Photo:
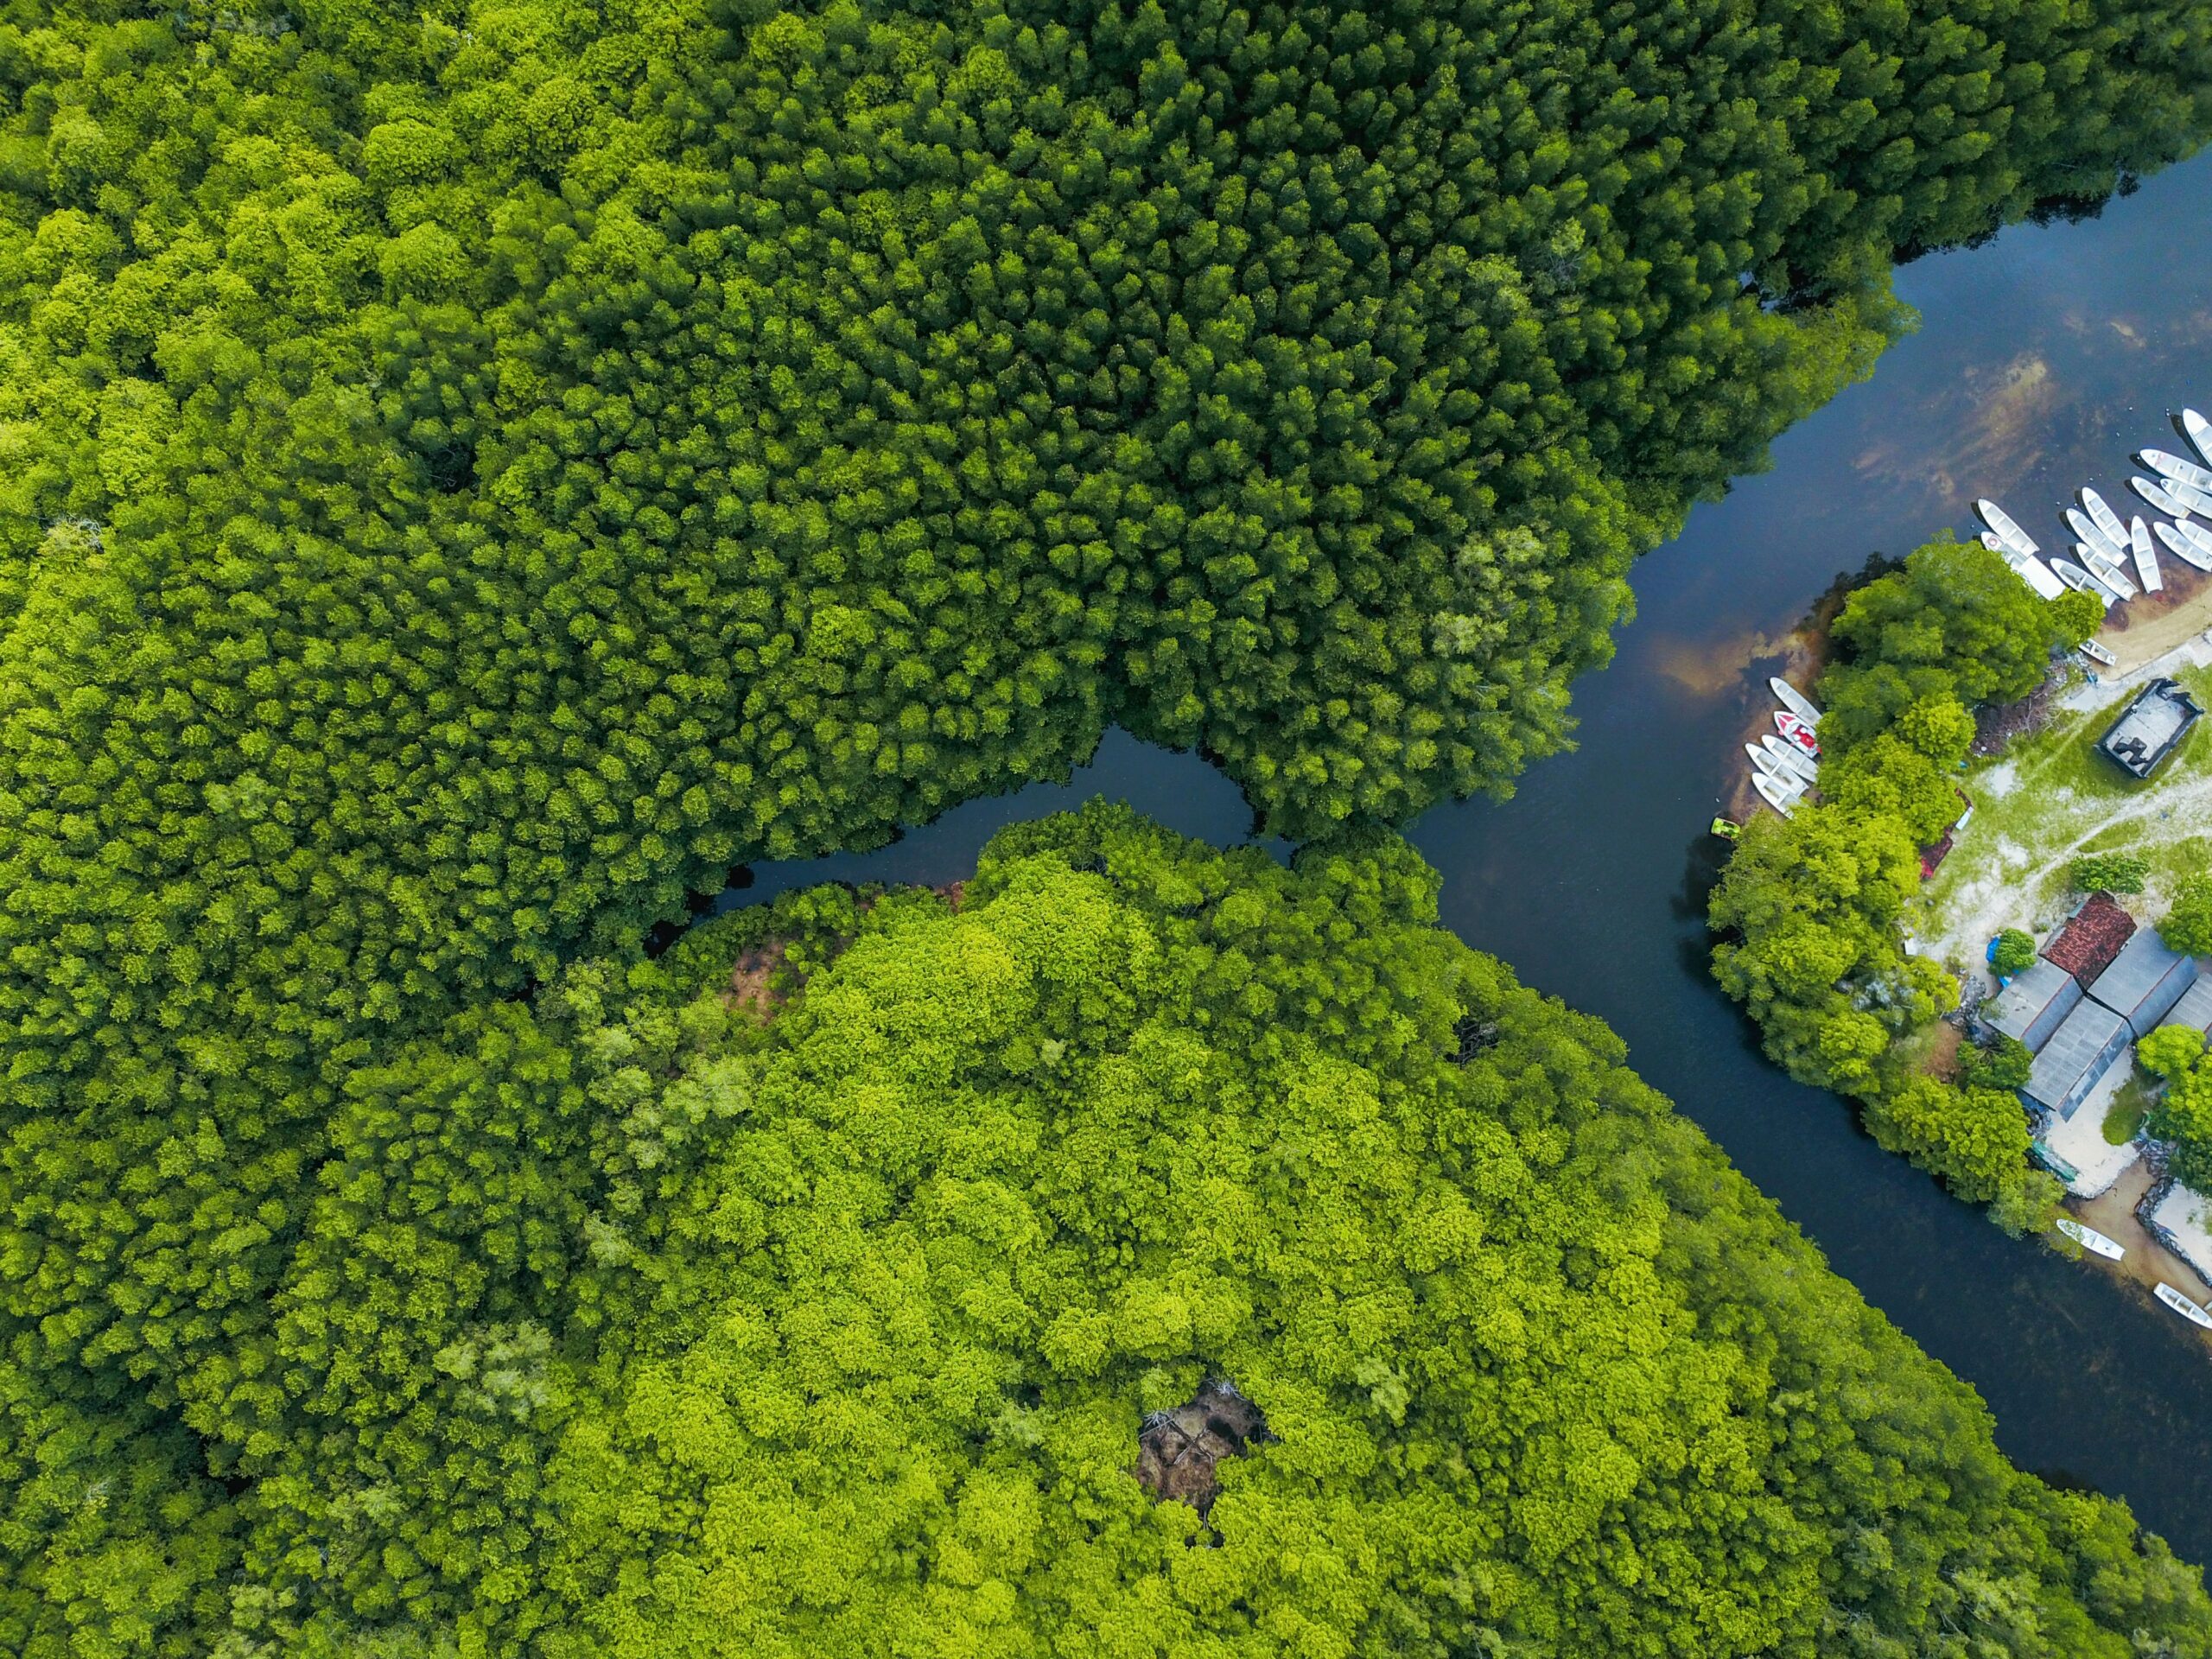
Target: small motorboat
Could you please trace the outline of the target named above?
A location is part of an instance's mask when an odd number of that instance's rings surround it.
[[[2064,585],[2077,591],[2088,593],[2107,609],[2114,598],[2113,594],[2088,573],[2068,561],[2054,558],[2049,563],[2052,572]],[[2162,534],[2169,527],[2163,524],[2158,527]]]
[[[2117,667],[2117,658],[2109,650],[2093,640],[2085,640],[2079,648],[2084,656],[2104,667]]]
[[[2124,1247],[2107,1236],[2069,1217],[2061,1217],[2054,1224],[2056,1230],[2074,1240],[2089,1252],[2112,1261],[2122,1261],[2126,1253]]]
[[[2212,1331],[2212,1314],[2173,1287],[2162,1282],[2156,1286],[2154,1293],[2159,1300],[2198,1326]]]
[[[1777,784],[1770,775],[1762,772],[1753,774],[1754,787],[1764,800],[1786,818],[1792,816],[1794,804],[1802,798],[1802,790],[1790,791]]]
[[[1812,726],[1800,716],[1788,710],[1779,710],[1774,715],[1774,722],[1782,738],[1803,753],[1816,758],[1821,752]]]
[[[2064,510],[2063,517],[2081,543],[2111,558],[2126,557],[2124,528],[2117,540],[2107,537],[2104,531],[2082,510],[2070,507]]]
[[[2128,529],[2134,567],[2145,593],[2162,592],[2163,582],[2147,522],[2138,514],[2131,518]]]
[[[2212,466],[2212,423],[2195,410],[2185,408],[2180,411],[2179,421],[2186,437],[2199,456],[2209,466]]]
[[[2153,527],[2155,535],[2177,558],[2200,570],[2212,572],[2212,536],[2196,524],[2160,523]]]
[[[1817,781],[1819,762],[1783,741],[1778,735],[1768,734],[1762,740],[1763,751],[1774,760],[1784,773],[1800,779],[1808,785]]]
[[[2163,450],[2146,449],[2137,453],[2137,458],[2141,463],[2165,478],[2181,482],[2200,490],[2212,490],[2212,468],[2199,465],[2184,458]]]
[[[2023,556],[2008,561],[2010,567],[2043,599],[2050,600],[2059,598],[2066,589],[2040,558]]]
[[[2139,476],[2130,477],[2129,486],[2138,496],[2156,511],[2171,518],[2187,518],[2192,509],[2172,492],[2171,480],[2152,480]]]
[[[2081,499],[2091,519],[2109,541],[2124,550],[2127,542],[2127,530],[2119,517],[2094,488],[2085,487],[2080,493]]]
[[[1997,551],[2010,550],[2022,556],[2032,557],[2039,555],[2040,548],[2013,519],[1993,501],[1982,498],[1974,503],[1975,511],[1997,539]]]
[[[1821,713],[1818,707],[1785,679],[1777,676],[1770,678],[1770,689],[1783,707],[1803,721],[1809,727],[1817,728]]]
[[[2077,543],[2075,550],[2078,560],[2096,579],[2122,601],[2134,597],[2138,591],[2133,581],[2126,573],[2120,560],[2089,544]]]

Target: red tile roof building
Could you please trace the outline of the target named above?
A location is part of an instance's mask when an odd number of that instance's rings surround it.
[[[2136,922],[2107,892],[2100,891],[2090,895],[2071,919],[2044,946],[2040,955],[2070,974],[2083,985],[2089,985],[2104,972],[2136,931]]]

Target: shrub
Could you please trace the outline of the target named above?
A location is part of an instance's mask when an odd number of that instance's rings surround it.
[[[2018,928],[2006,928],[1998,936],[1991,959],[1992,964],[1999,974],[2009,977],[2023,972],[2035,962],[2037,955],[2036,943],[2031,933]]]
[[[2149,862],[2139,855],[2122,853],[2092,854],[2076,860],[2072,869],[2073,887],[2084,893],[2103,890],[2120,894],[2135,894],[2143,892],[2149,873]]]

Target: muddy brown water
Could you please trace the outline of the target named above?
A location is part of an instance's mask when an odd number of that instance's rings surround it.
[[[2058,508],[2083,483],[2121,504],[2137,448],[2183,448],[2166,412],[2187,403],[2212,413],[2212,151],[2078,223],[2016,226],[1980,248],[1930,257],[1898,271],[1897,288],[1924,320],[1875,372],[1775,444],[1770,470],[1744,480],[1637,568],[1639,620],[1623,633],[1614,666],[1577,686],[1580,749],[1532,767],[1510,802],[1444,806],[1414,825],[1412,839],[1444,874],[1443,919],[1471,944],[1504,957],[1528,982],[1605,1019],[1630,1044],[1631,1064],[1695,1119],[1866,1296],[1988,1400],[2005,1451],[2046,1477],[2126,1497],[2141,1520],[2198,1562],[2212,1558],[2212,1484],[2202,1479],[2199,1449],[2212,1443],[2212,1355],[2189,1328],[2130,1285],[1999,1231],[1864,1136],[1839,1098],[1792,1084],[1758,1053],[1754,1033],[1710,981],[1703,910],[1723,848],[1704,833],[1746,770],[1740,737],[1792,632],[1833,578],[1878,551],[1899,555],[1944,528],[1971,534],[1973,498],[1993,494],[2047,547],[2061,544]],[[1251,817],[1235,787],[1197,757],[1168,753],[1115,732],[1074,780],[963,806],[879,852],[758,867],[717,904],[742,904],[823,879],[943,883],[959,878],[996,829],[1105,794],[1221,845],[1245,838]]]

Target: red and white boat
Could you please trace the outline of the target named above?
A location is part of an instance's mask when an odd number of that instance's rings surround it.
[[[1797,715],[1788,710],[1777,710],[1774,716],[1775,726],[1784,741],[1805,754],[1817,758],[1820,753],[1819,745],[1811,725]]]

